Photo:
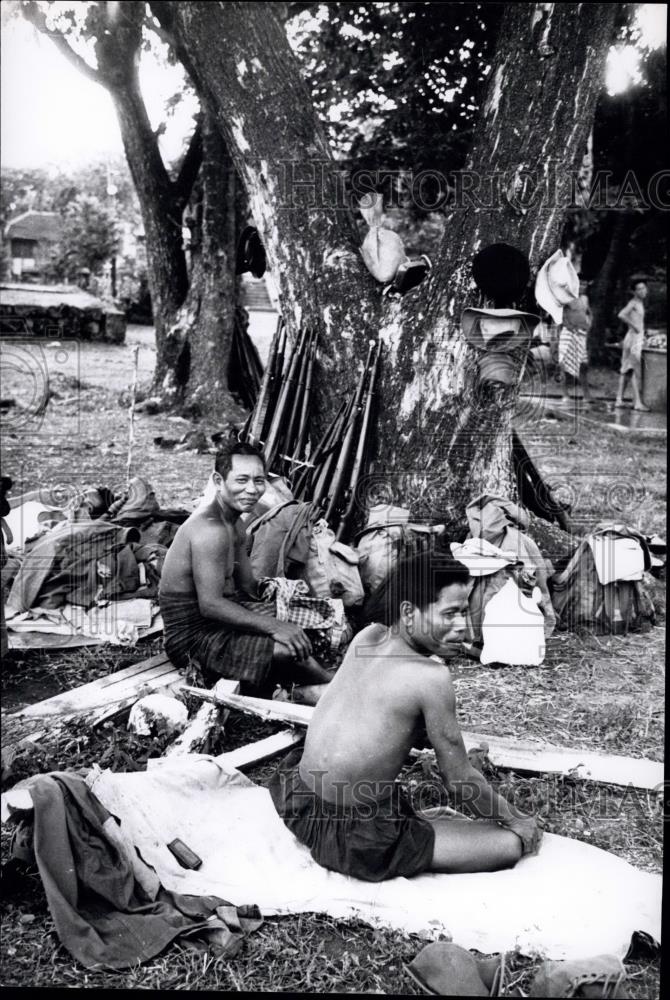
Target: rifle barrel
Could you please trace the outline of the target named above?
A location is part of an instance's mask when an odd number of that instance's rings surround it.
[[[286,327],[282,318],[278,327],[277,351],[272,355],[272,361],[267,405],[261,433],[261,440],[266,441],[277,404],[284,366],[284,360],[286,341]]]
[[[307,486],[308,479],[314,480],[318,473],[318,460],[322,460],[327,449],[334,438],[351,401],[343,400],[337,412],[323,433],[321,438],[310,454],[310,467],[304,468],[299,475],[294,488],[294,496],[300,496]]]
[[[285,378],[283,378],[280,392],[265,446],[265,456],[267,468],[271,469],[278,447],[283,427],[288,400],[290,387],[295,380],[296,369],[299,361],[299,355],[305,332],[301,331],[298,341],[294,344],[291,354],[288,370]]]
[[[253,418],[249,430],[249,436],[255,440],[260,441],[270,396],[271,382],[273,378],[283,319],[279,317],[271,345],[267,363],[263,374],[258,397],[253,412]]]
[[[364,387],[370,367],[372,355],[375,347],[375,342],[371,340],[365,365],[358,382],[355,394],[351,417],[348,423],[342,447],[329,492],[329,501],[326,508],[325,519],[330,522],[339,501],[339,496],[349,457],[359,413],[361,412]]]
[[[363,463],[369,428],[373,399],[378,375],[381,352],[381,342],[378,342],[375,356],[372,366],[365,401],[360,433],[349,483],[347,504],[336,531],[336,540],[340,541],[345,532],[354,508],[357,488]]]
[[[318,330],[314,335],[311,343],[308,358],[308,363],[305,386],[300,416],[297,433],[297,440],[294,452],[295,458],[299,460],[304,460],[304,453],[307,435],[309,407],[313,377],[313,371],[315,362],[318,337]]]
[[[309,363],[310,350],[314,332],[310,330],[303,343],[297,380],[297,384],[285,435],[283,451],[287,457],[299,457],[293,454],[293,447],[297,432],[299,419],[302,408],[307,370]],[[286,466],[290,466],[289,460]]]

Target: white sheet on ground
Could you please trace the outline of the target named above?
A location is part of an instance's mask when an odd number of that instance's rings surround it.
[[[518,948],[525,954],[539,954],[551,959],[581,958],[605,952],[624,956],[634,930],[645,931],[660,942],[661,876],[639,871],[620,858],[582,842],[546,834],[539,855],[523,859],[514,869],[495,873],[459,875],[424,875],[411,879],[398,878],[382,883],[367,883],[320,868],[278,818],[267,790],[212,758],[200,755],[182,759],[152,759],[147,772],[123,773],[95,770],[89,777],[89,784],[102,803],[121,821],[123,829],[167,889],[189,894],[216,894],[235,904],[257,903],[265,915],[323,911],[337,918],[354,917],[432,939],[444,932],[460,945],[489,953]],[[175,836],[184,840],[204,861],[198,872],[181,868],[166,846]]]
[[[27,612],[19,612],[7,618],[10,648],[40,648],[111,643],[118,645],[133,645],[149,630],[158,626],[162,627],[158,603],[149,598],[135,598],[123,601],[113,601],[101,606],[94,606],[88,610],[80,606],[66,604],[62,608],[52,609],[36,607]]]

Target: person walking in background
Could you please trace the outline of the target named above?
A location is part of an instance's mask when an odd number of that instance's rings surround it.
[[[649,408],[645,406],[642,400],[642,351],[644,344],[644,327],[645,315],[644,302],[649,292],[645,281],[635,282],[633,296],[627,304],[617,315],[627,326],[627,331],[623,342],[619,384],[615,408],[624,408],[624,395],[627,379],[630,374],[632,383],[634,410],[648,412]]]
[[[563,312],[563,320],[559,335],[558,348],[558,361],[561,377],[562,402],[568,402],[570,398],[568,391],[568,379],[572,378],[581,385],[583,398],[586,405],[591,403],[588,381],[588,358],[587,339],[592,320],[592,316],[586,291],[586,282],[580,282],[580,294],[576,300],[565,305]]]

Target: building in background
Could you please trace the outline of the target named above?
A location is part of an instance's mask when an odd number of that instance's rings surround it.
[[[28,210],[10,221],[7,225],[4,232],[10,275],[16,281],[38,282],[43,279],[52,254],[62,238],[63,225],[61,215],[56,212]]]

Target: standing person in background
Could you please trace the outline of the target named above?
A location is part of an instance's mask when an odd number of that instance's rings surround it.
[[[649,408],[645,406],[642,400],[642,351],[644,343],[644,329],[645,315],[644,302],[649,292],[645,281],[635,282],[633,296],[627,304],[617,315],[628,327],[623,343],[619,385],[615,407],[621,409],[624,405],[624,395],[627,379],[630,374],[632,384],[634,408],[636,411],[649,412]]]
[[[576,300],[567,304],[563,310],[563,322],[560,330],[558,348],[558,360],[561,376],[562,402],[568,402],[570,398],[568,391],[568,377],[574,378],[581,386],[584,401],[587,405],[591,403],[588,381],[588,356],[587,339],[592,320],[592,316],[586,291],[587,287],[586,282],[580,280],[580,294]]]

